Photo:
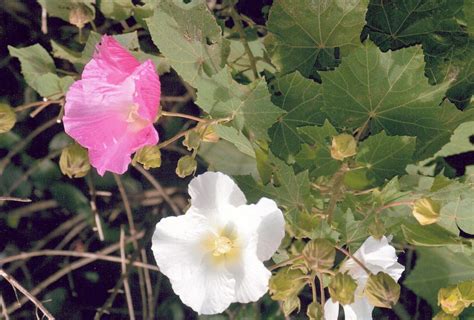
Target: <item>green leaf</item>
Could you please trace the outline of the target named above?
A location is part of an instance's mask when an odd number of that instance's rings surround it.
[[[164,55],[166,56],[170,64],[185,81],[194,86],[201,76],[214,74],[221,70],[226,60],[228,53],[228,44],[222,37],[220,28],[211,12],[207,9],[206,2],[202,0],[193,0],[186,4],[181,1],[161,0],[158,4],[154,11],[154,15],[146,20],[153,41]]]
[[[57,76],[56,72],[56,68],[53,60],[46,50],[39,44],[34,45],[22,48],[15,48],[11,46],[8,46],[9,51],[11,56],[16,57],[20,60],[21,70],[26,82],[43,97],[54,98],[63,94],[66,86],[64,84],[63,79]],[[68,81],[72,77],[67,77]]]
[[[404,237],[408,243],[422,247],[437,247],[451,245],[456,245],[460,244],[460,239],[454,234],[442,227],[436,224],[429,225],[423,226],[414,223],[412,224],[405,223],[401,227]]]
[[[269,134],[271,138],[270,148],[274,154],[290,163],[294,161],[294,156],[300,149],[300,145],[303,141],[298,134],[296,127],[318,125],[322,125],[325,118],[324,114],[320,110],[322,104],[320,100],[321,96],[319,92],[320,85],[309,79],[304,78],[297,70],[296,72],[277,78],[270,83],[270,87],[272,92],[272,100],[274,104],[286,111],[270,129]]]
[[[454,252],[446,248],[417,248],[417,261],[414,270],[408,276],[404,282],[404,285],[429,302],[433,308],[437,309],[437,293],[440,288],[466,280],[470,280],[474,278],[474,260],[471,252]]]
[[[451,202],[446,205],[442,207],[441,212],[440,220],[438,223],[443,226],[447,229],[454,233],[458,233],[460,229],[465,232],[470,234],[474,234],[474,216],[473,212],[474,206],[474,191],[473,189],[472,198],[464,199],[458,198],[458,201]]]
[[[60,18],[65,21],[70,22],[70,15],[71,11],[79,5],[85,6],[90,12],[92,17],[96,16],[95,15],[95,8],[93,4],[95,4],[95,0],[60,0],[62,1],[54,0],[38,0],[41,6],[46,9],[47,13],[51,16]],[[108,0],[106,1],[112,1]]]
[[[244,136],[242,132],[240,132],[234,128],[221,125],[215,125],[214,128],[217,135],[223,139],[228,141],[235,145],[241,152],[251,157],[255,158],[255,152],[249,140]]]
[[[301,136],[308,144],[302,144],[302,150],[296,156],[296,162],[299,167],[310,170],[310,176],[313,177],[326,176],[334,174],[341,167],[341,162],[332,158],[330,150],[331,137],[338,134],[337,130],[326,120],[322,127],[314,126],[307,126],[298,128],[298,132]]]
[[[208,170],[222,172],[229,175],[249,175],[258,177],[256,161],[255,158],[249,156],[238,150],[236,146],[229,142],[224,140],[220,140],[216,143],[212,143],[202,142],[198,152],[199,156],[203,158],[208,164]]]
[[[92,219],[92,212],[88,200],[80,190],[70,184],[57,182],[58,183],[53,184],[50,189],[53,197],[60,205],[72,213],[79,213],[84,214],[87,218]]]
[[[305,0],[275,0],[272,5],[267,23],[270,36],[267,40],[267,45],[272,61],[282,73],[288,73],[298,69],[304,76],[314,75],[314,69],[321,70],[337,66],[337,57],[336,48],[341,48],[343,54],[352,47],[360,45],[360,33],[364,24],[364,15],[367,9],[367,4],[365,0],[343,1]]]
[[[408,135],[417,137],[416,158],[421,159],[432,155],[447,142],[453,130],[462,122],[474,117],[474,111],[460,112],[454,106],[447,103],[440,107],[439,105],[449,84],[445,83],[435,86],[430,86],[423,74],[424,62],[421,48],[414,47],[394,52],[381,53],[374,45],[366,44],[364,48],[355,50],[336,71],[321,74],[323,81],[322,86],[324,105],[323,109],[328,115],[336,127],[356,128],[368,125],[372,134],[384,130],[389,135]]]
[[[134,7],[131,0],[100,0],[99,10],[103,13],[105,17],[117,20],[122,20],[126,19],[131,16],[133,11]]]
[[[473,121],[463,123],[456,129],[451,137],[450,142],[443,146],[442,149],[435,154],[435,157],[444,157],[461,153],[465,152],[474,151],[474,144],[470,142],[470,137],[474,136],[474,121]]]
[[[405,173],[405,169],[406,165],[412,162],[412,158],[415,147],[415,138],[404,136],[387,136],[384,131],[376,135],[371,136],[360,144],[356,159],[357,163],[364,165],[367,169],[368,178],[375,178],[380,183],[384,182],[385,179],[390,179],[397,175]]]
[[[436,31],[451,31],[446,27],[455,28],[456,24],[450,23],[446,25],[447,19],[449,23],[462,8],[463,0],[453,0],[449,1],[439,0],[415,0],[389,1],[371,0],[369,4],[367,15],[367,28],[369,33],[370,39],[376,43],[382,51],[393,50],[412,45],[421,43],[425,36]]]
[[[197,84],[198,93],[196,102],[203,110],[207,112],[214,118],[218,118],[231,117],[233,126],[240,131],[245,128],[249,133],[249,136],[254,135],[255,139],[269,139],[267,132],[268,129],[282,113],[282,110],[273,105],[265,81],[261,79],[256,80],[252,84],[245,86],[238,83],[233,79],[228,69],[224,69],[211,78],[201,79]]]

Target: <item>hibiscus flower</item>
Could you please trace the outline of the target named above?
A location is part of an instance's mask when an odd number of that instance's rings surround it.
[[[65,113],[63,120],[66,133],[76,140],[79,144],[88,149],[90,163],[102,175],[107,171],[121,174],[126,171],[131,161],[131,154],[147,145],[155,145],[158,141],[158,134],[153,124],[158,112],[161,91],[159,78],[152,60],[141,63],[135,58],[112,37],[104,34],[91,61],[87,63],[82,74],[82,79],[74,83],[70,88],[66,96]]]
[[[188,187],[191,198],[191,206],[183,216],[163,218],[157,225],[152,241],[152,249],[161,272],[169,278],[174,292],[178,294],[184,303],[200,314],[213,314],[222,312],[233,302],[245,303],[257,300],[267,292],[271,272],[264,266],[263,261],[270,259],[279,246],[285,232],[283,215],[273,200],[263,198],[256,204],[247,205],[245,196],[231,178],[221,173],[208,172],[193,179]]]

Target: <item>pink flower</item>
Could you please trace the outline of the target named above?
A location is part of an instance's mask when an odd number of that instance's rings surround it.
[[[91,61],[87,63],[82,74],[82,79],[74,83],[70,88],[66,96],[65,113],[63,120],[66,133],[76,140],[79,144],[88,149],[91,165],[95,167],[101,176],[107,171],[120,174],[124,173],[131,161],[131,154],[144,146],[158,144],[158,134],[153,124],[158,112],[161,91],[159,78],[154,65],[150,59],[141,64],[111,36],[104,35],[101,40]]]

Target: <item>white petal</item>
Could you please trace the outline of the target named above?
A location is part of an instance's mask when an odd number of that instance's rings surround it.
[[[161,219],[157,225],[152,240],[152,249],[157,263],[162,273],[171,278],[179,278],[196,273],[206,252],[202,249],[202,239],[206,234],[210,232],[206,217],[195,214],[186,214],[178,217],[169,217]]]
[[[235,301],[235,281],[227,270],[223,268],[218,269],[209,267],[205,262],[199,266],[198,271],[192,276],[186,276],[182,278],[170,279],[174,293],[178,294],[183,303],[189,306],[199,314],[215,314],[223,312],[231,303]]]
[[[373,306],[369,304],[366,298],[359,298],[361,299],[356,299],[354,303],[349,305],[343,305],[345,320],[368,320],[372,319],[372,312],[374,308]]]
[[[265,261],[271,258],[280,245],[285,233],[285,223],[283,215],[281,211],[276,205],[275,201],[266,198],[262,198],[256,205],[262,218],[257,231],[258,235],[257,254],[258,258],[262,261]]]
[[[248,248],[242,253],[242,258],[238,264],[230,266],[229,271],[231,271],[235,279],[235,293],[237,302],[246,303],[256,301],[266,293],[268,289],[268,283],[271,276],[271,273],[256,256],[255,249],[251,250]]]
[[[207,172],[198,176],[191,181],[188,188],[189,193],[191,197],[191,205],[201,213],[204,214],[214,212],[220,208],[224,208],[230,205],[237,207],[238,206],[246,204],[246,198],[240,189],[230,177],[220,172]]]
[[[404,270],[403,266],[397,262],[397,256],[394,248],[388,243],[388,239],[385,236],[378,240],[370,236],[354,254],[354,256],[360,260],[372,273],[385,272],[391,276],[396,280],[398,280]],[[363,278],[367,276],[365,271],[352,259],[348,259],[341,268],[341,271],[348,271],[356,279]]]
[[[333,302],[333,300],[331,298],[327,300],[324,306],[324,319],[327,320],[336,320],[338,319],[339,311],[339,303],[337,302]]]

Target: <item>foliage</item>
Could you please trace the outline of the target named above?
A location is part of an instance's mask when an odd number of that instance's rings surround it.
[[[8,33],[28,24],[28,36],[7,37],[8,50],[2,50],[1,75],[8,82],[0,100],[0,228],[5,239],[0,244],[0,266],[39,299],[58,318],[100,318],[101,309],[149,318],[180,319],[198,317],[173,294],[169,282],[154,270],[139,266],[155,264],[148,246],[156,223],[164,216],[183,213],[187,205],[186,186],[190,176],[210,170],[231,174],[252,204],[263,196],[275,200],[284,213],[288,231],[275,257],[269,294],[255,305],[234,304],[225,314],[200,319],[239,319],[243,318],[284,319],[284,315],[319,318],[324,301],[337,291],[346,302],[353,299],[354,281],[338,271],[347,254],[354,252],[371,234],[375,239],[391,235],[406,270],[398,287],[381,275],[371,283],[370,294],[379,306],[391,307],[401,297],[395,309],[375,309],[374,317],[414,317],[425,312],[427,318],[444,315],[438,301],[439,289],[465,288],[458,283],[473,281],[474,187],[474,109],[471,103],[474,86],[474,22],[472,1],[455,0],[348,0],[276,0],[265,8],[250,0],[213,2],[202,0],[100,0],[40,0],[5,4],[0,12],[13,26],[4,25]],[[154,123],[160,134],[159,144],[140,149],[124,176],[99,175],[90,167],[84,150],[67,137],[60,122],[68,89],[92,57],[102,34],[111,34],[141,62],[151,58],[162,80],[162,110]],[[12,318],[21,318],[12,288],[4,281],[0,283],[0,299],[5,300]],[[48,258],[42,249],[63,249],[77,258]],[[116,292],[126,281],[131,288],[132,304]],[[118,252],[139,264],[121,267]],[[453,159],[468,161],[458,172],[449,165]],[[41,257],[8,259],[22,252],[35,253]],[[460,308],[460,320],[472,316],[468,308]],[[20,306],[31,317],[35,311],[33,304]],[[62,270],[70,270],[53,279],[47,278]],[[98,290],[95,299],[88,297],[90,290]],[[42,10],[49,16],[41,21]]]

